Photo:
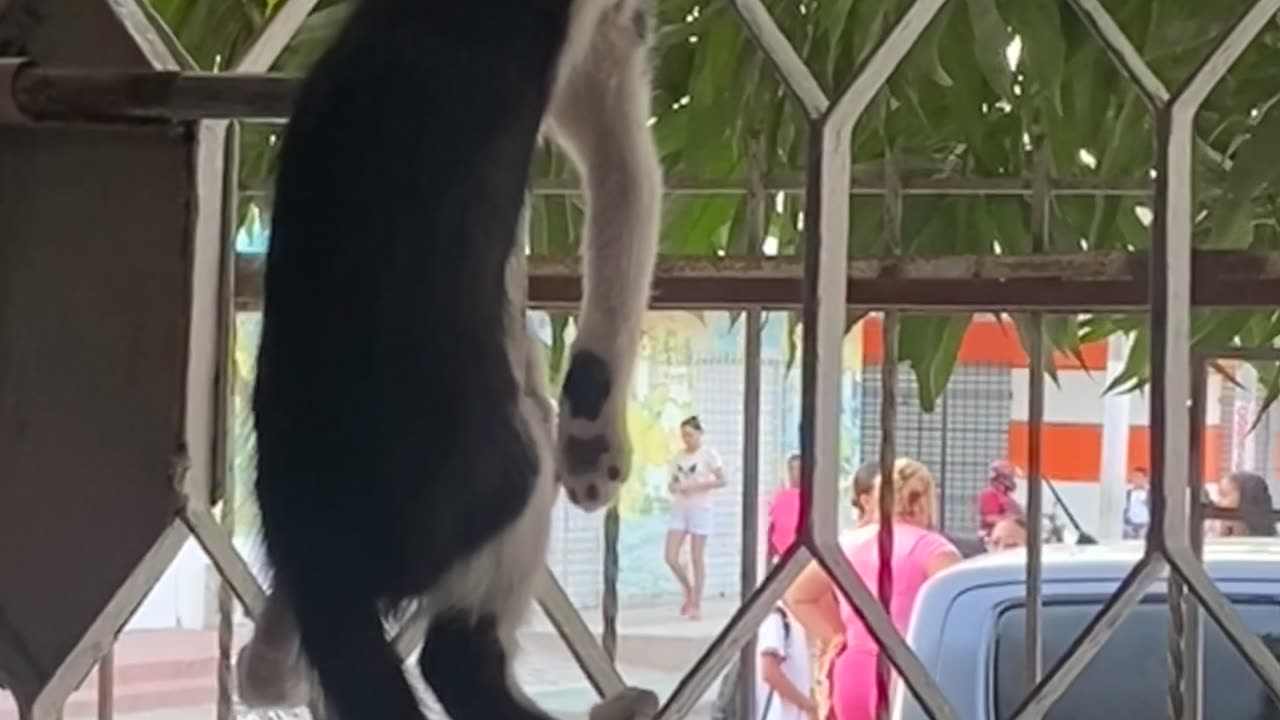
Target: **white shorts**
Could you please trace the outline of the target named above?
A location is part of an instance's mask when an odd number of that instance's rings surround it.
[[[670,530],[708,537],[711,533],[712,525],[712,510],[708,507],[690,507],[672,506],[669,526]]]

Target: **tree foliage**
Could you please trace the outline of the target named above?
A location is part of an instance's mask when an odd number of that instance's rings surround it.
[[[950,0],[869,107],[854,132],[854,168],[879,172],[891,156],[902,174],[1026,179],[1043,147],[1052,177],[1079,185],[1140,186],[1152,177],[1153,143],[1151,114],[1066,0]],[[731,192],[671,196],[664,211],[663,252],[680,255],[797,254],[803,231],[803,197],[798,187],[760,199],[735,190],[760,180],[803,178],[808,125],[769,62],[745,30],[730,0],[655,0],[658,30],[654,75],[654,129],[669,178],[715,181]],[[1204,248],[1280,250],[1280,166],[1271,155],[1280,142],[1280,23],[1271,23],[1212,94],[1197,118],[1195,243]],[[907,195],[902,207],[902,252],[913,256],[1029,253],[1032,249],[1031,208],[1023,197],[967,194]],[[837,94],[910,5],[910,0],[764,0],[774,18],[829,95]],[[1184,81],[1251,2],[1244,0],[1102,0],[1138,50],[1170,89]],[[1149,246],[1150,201],[1139,195],[1079,192],[1055,195],[1048,218],[1048,249],[1058,252],[1140,251]],[[225,67],[278,8],[279,0],[151,0],[196,61],[205,68]],[[898,354],[918,375],[923,403],[930,407],[949,379],[968,315],[905,315]],[[1134,348],[1117,390],[1140,388],[1148,376],[1147,330],[1142,316],[1049,316],[1044,328],[1046,350],[1078,354],[1081,342],[1127,332]],[[1197,349],[1270,345],[1280,332],[1280,311],[1197,312],[1193,323]],[[573,196],[540,195],[533,206],[533,252],[546,257],[575,254],[581,209]],[[280,71],[303,72],[343,22],[346,0],[322,0],[277,64]],[[254,125],[245,131],[241,183],[251,198],[266,198],[278,128]],[[882,201],[876,196],[854,197],[849,242],[854,258],[884,253]],[[567,162],[550,149],[540,152],[535,170],[540,179],[565,179],[572,173]],[[1272,400],[1280,390],[1274,363],[1259,366]],[[1024,346],[1033,330],[1026,318],[1014,318]],[[764,211],[764,233],[752,232],[749,213]]]

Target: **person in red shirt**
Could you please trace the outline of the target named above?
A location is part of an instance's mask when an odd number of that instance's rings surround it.
[[[994,463],[990,466],[988,487],[981,491],[978,497],[979,533],[985,542],[992,530],[999,521],[1009,518],[1022,518],[1023,510],[1013,494],[1017,488],[1017,478],[1021,474],[1019,469],[1010,462],[1001,460]]]

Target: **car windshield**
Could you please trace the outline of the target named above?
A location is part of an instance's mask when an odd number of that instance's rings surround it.
[[[1168,606],[1158,599],[1141,604],[1127,617],[1097,655],[1045,717],[1049,720],[1075,720],[1092,717],[1113,717],[1128,720],[1164,720],[1172,716],[1169,707]],[[1216,720],[1280,720],[1280,710],[1253,672],[1212,621],[1202,614],[1204,630],[1204,716]],[[1009,719],[1025,692],[1025,610],[1019,607],[1004,611],[998,619],[993,671],[995,718]],[[1043,643],[1046,667],[1051,667],[1099,610],[1102,603],[1049,603],[1043,610]],[[1266,640],[1273,653],[1280,653],[1280,606],[1274,598],[1238,598],[1233,601],[1248,627]]]

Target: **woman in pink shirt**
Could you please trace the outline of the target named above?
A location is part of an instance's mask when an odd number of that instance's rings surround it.
[[[844,646],[831,668],[832,706],[836,720],[874,720],[880,699],[876,676],[879,651],[873,637],[819,565],[812,563],[787,592],[787,599],[797,618],[810,633],[820,638],[843,634]],[[931,473],[918,461],[900,458],[895,462],[891,488],[894,498],[892,571],[893,576],[890,616],[897,631],[904,633],[920,589],[927,579],[960,561],[961,555],[950,542],[933,530],[935,483]],[[880,563],[878,531],[881,519],[875,518],[870,522],[841,535],[841,547],[858,576],[873,592],[877,592]],[[886,486],[878,477],[876,493],[883,492]],[[870,504],[872,509],[878,508],[878,499]]]
[[[799,454],[793,454],[788,459],[787,476],[783,486],[770,499],[767,515],[768,523],[769,553],[771,557],[780,556],[797,540],[801,500],[799,487],[800,483],[801,458]],[[867,524],[872,516],[870,508],[875,480],[879,472],[878,463],[868,462],[859,467],[852,478],[853,502],[859,525]]]
[[[796,541],[800,509],[800,455],[794,454],[788,458],[786,476],[783,486],[776,491],[770,499],[767,513],[768,521],[768,538],[769,542],[768,553],[770,559],[781,555]]]

